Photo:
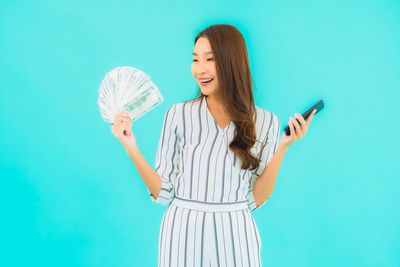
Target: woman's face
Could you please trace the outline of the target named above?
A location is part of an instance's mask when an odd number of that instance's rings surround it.
[[[215,62],[213,54],[209,40],[205,37],[200,37],[197,41],[194,48],[193,57],[193,62],[191,68],[192,74],[195,79],[199,85],[202,93],[208,96],[214,94],[218,91],[218,79],[217,75]]]

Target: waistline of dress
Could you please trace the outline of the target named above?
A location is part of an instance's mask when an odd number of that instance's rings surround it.
[[[190,209],[208,212],[228,212],[235,211],[244,210],[248,209],[248,204],[246,199],[246,201],[234,202],[226,202],[216,203],[206,202],[194,200],[186,199],[175,196],[171,203],[171,205]]]

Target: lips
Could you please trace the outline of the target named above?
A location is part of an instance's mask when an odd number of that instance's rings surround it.
[[[199,80],[202,86],[203,85],[207,85],[213,81],[213,78],[208,78],[210,79],[203,79]]]

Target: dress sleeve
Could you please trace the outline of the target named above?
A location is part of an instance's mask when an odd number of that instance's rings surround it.
[[[248,200],[249,210],[252,211],[259,209],[266,201],[262,203],[256,208],[256,203],[254,197],[253,191],[254,187],[254,183],[258,176],[262,174],[263,171],[270,161],[273,155],[275,154],[280,137],[279,138],[280,128],[280,123],[277,116],[272,113],[269,114],[270,120],[263,126],[269,128],[264,138],[259,154],[261,160],[258,168],[252,171],[252,175],[249,184],[248,196]]]
[[[161,190],[159,194],[155,199],[148,189],[148,191],[152,201],[163,205],[168,205],[173,199],[175,195],[174,186],[175,179],[179,172],[180,153],[179,144],[178,126],[177,121],[178,120],[176,104],[175,104],[167,110],[164,120],[157,150],[155,166],[155,170],[161,179]]]

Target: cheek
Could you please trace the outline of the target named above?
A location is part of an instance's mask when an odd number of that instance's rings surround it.
[[[217,79],[217,73],[216,66],[217,65],[213,64],[210,69],[211,69],[211,70],[213,74],[213,77],[214,75]]]
[[[194,77],[195,75],[195,68],[193,63],[191,66],[191,72]]]

